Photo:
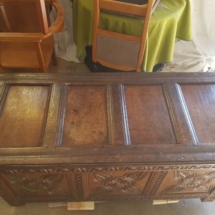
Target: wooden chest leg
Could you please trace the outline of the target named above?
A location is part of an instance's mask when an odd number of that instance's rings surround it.
[[[200,200],[203,202],[211,202],[215,200],[215,189],[205,198]]]
[[[20,206],[25,205],[25,204],[19,201],[18,200],[15,196],[15,195],[12,190],[8,187],[4,180],[0,177],[0,195],[6,202],[12,206]]]

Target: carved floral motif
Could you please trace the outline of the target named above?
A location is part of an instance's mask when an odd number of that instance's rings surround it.
[[[29,177],[23,176],[18,176],[4,175],[4,176],[10,183],[15,185],[18,189],[18,194],[19,192],[23,192],[26,194],[36,194],[45,193],[50,195],[55,194],[62,194],[63,191],[58,187],[60,182],[62,182],[63,178],[63,175],[44,175],[38,178],[30,179]]]
[[[195,172],[191,172],[185,171],[182,172],[178,171],[180,172],[175,172],[175,180],[177,180],[177,185],[172,186],[167,188],[165,191],[168,192],[175,192],[180,191],[186,189],[190,189],[195,191],[201,189],[208,191],[210,187],[210,183],[215,177],[215,172],[211,172],[204,174],[196,174]]]
[[[146,177],[148,174],[148,172],[143,172],[145,173],[139,172],[135,172],[133,173],[129,173],[125,174],[122,176],[115,176],[111,174],[105,174],[97,173],[93,174],[94,182],[97,182],[101,184],[99,187],[97,187],[93,190],[92,194],[106,194],[114,191],[118,191],[124,193],[130,192],[134,194],[139,194],[141,193],[140,189],[136,184],[137,181],[142,179]]]

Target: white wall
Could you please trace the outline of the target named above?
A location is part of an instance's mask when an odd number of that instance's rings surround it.
[[[215,14],[214,10],[215,6],[215,0],[190,0],[192,4],[192,11],[193,33],[193,42],[189,42],[181,41],[176,44],[173,62],[164,69],[164,71],[181,71],[188,72],[207,71],[211,71],[209,72],[215,71]]]

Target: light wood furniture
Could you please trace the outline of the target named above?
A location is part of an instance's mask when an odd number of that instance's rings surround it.
[[[6,28],[7,32],[0,32],[0,66],[4,68],[40,68],[43,72],[47,72],[50,61],[52,56],[54,56],[54,48],[53,35],[54,33],[62,31],[63,27],[64,19],[64,14],[63,9],[59,3],[55,1],[46,1],[47,5],[48,6],[52,5],[57,11],[58,15],[54,23],[49,27],[48,19],[47,17],[45,1],[43,0],[1,0],[0,6],[3,18],[4,18]]]
[[[115,69],[119,70],[128,71],[137,70],[135,71],[140,72],[145,49],[150,18],[153,5],[155,2],[155,0],[149,0],[147,4],[140,5],[129,3],[122,2],[114,0],[94,0],[94,22],[93,39],[92,58],[93,62],[98,62],[105,66]],[[133,16],[137,18],[144,18],[142,34],[140,37],[136,36],[119,33],[107,30],[101,29],[99,27],[100,14],[102,11],[110,13],[115,13],[120,14],[126,16]]]
[[[82,211],[85,210],[94,210],[95,206],[95,203],[93,202],[69,202],[67,205],[67,210],[75,210],[75,211],[79,210],[77,211],[82,210]]]
[[[215,73],[157,73],[148,74],[144,73],[86,74],[82,75],[74,74],[23,74],[1,73],[0,78],[0,194],[10,205],[19,205],[29,202],[46,202],[63,201],[68,202],[134,200],[175,200],[191,198],[200,198],[204,201],[215,201],[215,134],[214,130],[215,120]]]

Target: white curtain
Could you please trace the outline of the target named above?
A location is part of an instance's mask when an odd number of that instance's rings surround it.
[[[170,72],[168,71],[177,72],[181,71],[188,72],[196,72],[200,71],[209,72],[215,71],[215,14],[214,10],[215,6],[215,0],[190,0],[192,4],[192,12],[193,40],[192,42],[180,41],[176,43],[173,61],[169,64],[162,70],[165,72]]]
[[[54,38],[55,42],[55,47],[56,55],[61,58],[66,60],[69,61],[79,62],[79,61],[76,57],[76,53],[77,47],[73,40],[73,33],[72,14],[72,5],[71,0],[58,0],[59,3],[63,6],[65,14],[64,31],[60,33],[55,34]],[[55,11],[52,11],[51,15],[51,19],[54,20],[55,20],[57,13],[56,15]]]

